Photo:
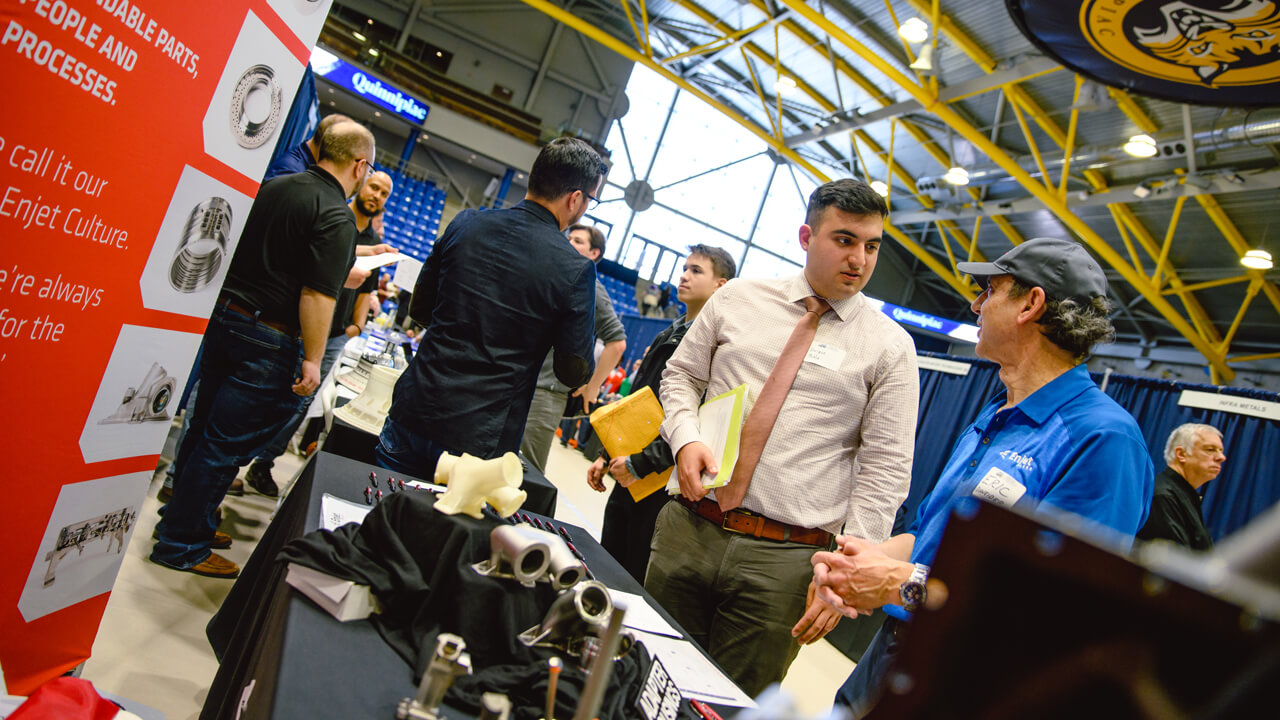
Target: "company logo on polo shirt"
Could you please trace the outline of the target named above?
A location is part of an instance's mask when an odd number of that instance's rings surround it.
[[[1209,86],[1246,85],[1275,82],[1280,76],[1280,4],[1271,0],[1091,0],[1082,4],[1079,21],[1084,35],[1097,51],[1117,63],[1143,74],[1171,81]]]
[[[998,454],[1003,459],[1011,463],[1020,469],[1026,471],[1030,471],[1034,470],[1035,462],[1034,458],[1030,456],[1020,454],[1015,451],[1009,450],[1004,450]]]
[[[358,72],[352,76],[352,87],[359,93],[376,97],[395,109],[399,113],[411,116],[421,121],[426,119],[427,109],[411,97],[405,95],[399,91],[385,86],[378,80]]]

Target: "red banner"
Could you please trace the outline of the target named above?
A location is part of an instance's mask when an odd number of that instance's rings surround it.
[[[0,11],[0,68],[6,104],[0,124],[0,392],[4,399],[5,501],[0,508],[0,668],[10,693],[26,695],[38,684],[86,660],[194,358],[240,233],[331,0],[235,0],[199,4],[138,0],[6,0]]]

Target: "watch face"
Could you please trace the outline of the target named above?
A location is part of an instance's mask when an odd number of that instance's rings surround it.
[[[923,605],[925,597],[925,588],[922,583],[912,582],[908,582],[903,584],[900,588],[900,594],[905,608],[911,611],[917,610]]]

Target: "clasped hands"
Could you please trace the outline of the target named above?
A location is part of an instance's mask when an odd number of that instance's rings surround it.
[[[868,615],[876,608],[899,601],[899,587],[909,579],[913,568],[911,564],[893,558],[883,552],[879,546],[864,539],[851,536],[839,536],[836,551],[815,553],[811,558],[818,597],[828,605],[848,617]]]

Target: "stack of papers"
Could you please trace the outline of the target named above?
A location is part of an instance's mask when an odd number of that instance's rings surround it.
[[[741,430],[745,414],[744,410],[748,385],[743,384],[729,391],[709,400],[700,407],[698,415],[701,441],[709,447],[715,458],[718,472],[715,476],[703,473],[703,487],[711,490],[729,484],[738,456]],[[678,477],[673,474],[667,484],[668,494],[675,495],[681,492]]]
[[[287,583],[309,598],[336,619],[343,622],[365,618],[380,611],[377,599],[366,585],[358,585],[353,582],[339,579],[313,569],[289,562],[286,578]]]
[[[637,640],[645,645],[650,654],[658,658],[685,697],[722,705],[753,708],[757,705],[726,676],[691,642],[637,630],[633,630]]]

